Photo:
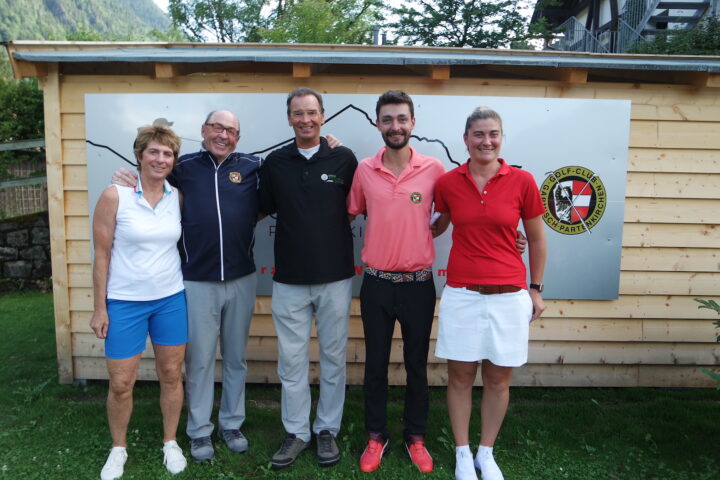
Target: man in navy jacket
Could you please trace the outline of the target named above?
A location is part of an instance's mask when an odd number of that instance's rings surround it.
[[[211,436],[214,429],[211,416],[214,400],[214,378],[216,349],[219,337],[222,356],[222,392],[218,422],[218,433],[232,451],[240,453],[248,450],[248,443],[240,430],[245,418],[245,392],[246,366],[245,353],[250,323],[254,309],[257,280],[253,255],[254,232],[258,211],[258,175],[261,159],[251,155],[235,152],[240,133],[238,118],[228,110],[210,112],[201,128],[203,142],[201,151],[181,156],[168,180],[183,193],[182,218],[182,238],[179,246],[187,298],[189,337],[186,354],[186,387],[188,412],[187,433],[191,440],[191,455],[197,462],[213,459],[214,452]],[[134,184],[133,175],[122,169],[113,176],[113,183]]]

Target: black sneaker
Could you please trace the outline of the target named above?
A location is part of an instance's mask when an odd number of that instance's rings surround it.
[[[271,457],[271,464],[273,469],[280,469],[290,466],[301,452],[307,448],[308,444],[295,436],[294,434],[288,434],[283,440],[280,449]]]
[[[338,463],[340,459],[340,453],[334,437],[328,430],[323,430],[318,434],[316,436],[316,441],[318,462],[320,466],[331,466]]]

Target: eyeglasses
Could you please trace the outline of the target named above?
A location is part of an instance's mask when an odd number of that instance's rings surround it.
[[[213,132],[217,134],[221,134],[226,131],[228,135],[234,137],[239,137],[240,132],[236,129],[231,127],[226,127],[221,124],[217,123],[205,123],[206,126],[210,127]]]

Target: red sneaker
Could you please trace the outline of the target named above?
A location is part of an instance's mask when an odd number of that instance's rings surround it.
[[[428,473],[433,471],[433,459],[425,447],[423,435],[409,435],[408,439],[406,442],[406,448],[413,464],[414,464],[424,473]]]
[[[372,472],[377,469],[380,465],[382,457],[386,450],[388,445],[388,440],[384,438],[381,434],[375,433],[369,433],[369,437],[368,444],[360,458],[359,464],[362,471],[367,473]]]

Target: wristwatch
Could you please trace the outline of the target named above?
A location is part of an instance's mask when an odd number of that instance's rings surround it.
[[[544,284],[540,283],[541,284],[530,283],[529,288],[537,290],[537,291],[542,293],[544,289]]]

